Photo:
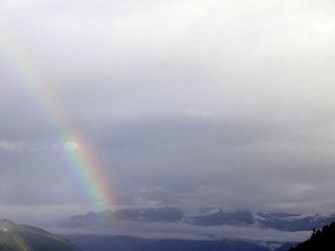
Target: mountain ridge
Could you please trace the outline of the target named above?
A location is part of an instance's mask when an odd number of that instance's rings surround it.
[[[252,213],[246,210],[241,210],[233,212],[226,212],[221,209],[212,210],[208,213],[190,214],[178,208],[170,207],[166,207],[164,208],[136,209],[129,209],[107,210],[100,212],[90,212],[84,215],[79,215],[73,216],[60,223],[60,227],[71,228],[76,228],[88,226],[94,224],[103,224],[105,220],[120,221],[158,222],[177,223],[181,223],[204,226],[219,226],[223,225],[238,226],[257,226],[263,228],[271,228],[283,231],[309,231],[315,228],[321,227],[335,221],[335,214],[323,215],[315,214],[311,215],[282,213],[268,213],[262,212]]]
[[[334,239],[335,235],[335,224],[333,221],[330,225],[326,225],[321,229],[315,230],[317,229],[313,229],[313,232],[310,238],[300,243],[295,247],[290,248],[288,251],[311,251],[318,250],[327,251],[331,251],[335,250],[335,243]]]
[[[294,244],[290,243],[272,243],[270,242],[266,243],[238,240],[214,240],[210,241],[202,240],[190,240],[168,239],[155,240],[153,239],[147,239],[129,236],[87,235],[64,235],[64,237],[73,241],[85,251],[121,251],[156,251],[158,250],[163,251],[167,250],[194,251],[222,250],[229,251],[285,251]]]
[[[67,251],[81,251],[81,249],[73,244],[73,243],[56,235],[50,233],[42,229],[33,226],[17,224],[9,220],[2,219],[0,222],[0,251],[60,251],[58,250]]]

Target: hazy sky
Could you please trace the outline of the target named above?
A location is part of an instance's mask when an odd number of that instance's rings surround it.
[[[0,217],[33,214],[44,215],[69,214],[92,209],[67,160],[68,146],[75,142],[64,142],[53,126],[51,110],[40,99],[33,82],[37,82],[43,97],[53,97],[54,109],[63,111],[62,122],[83,134],[101,163],[100,172],[108,180],[118,205],[143,206],[171,205],[193,207],[221,207],[228,210],[240,209],[275,211],[322,212],[335,211],[335,133],[335,1],[293,0],[141,0],[0,0],[0,202]]]

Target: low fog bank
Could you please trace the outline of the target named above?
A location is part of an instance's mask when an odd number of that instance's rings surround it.
[[[230,239],[256,241],[292,242],[298,242],[307,238],[311,234],[310,231],[304,231],[288,232],[267,228],[236,226],[230,226],[226,225],[220,226],[196,226],[183,223],[144,222],[124,221],[112,222],[109,226],[102,227],[97,225],[93,225],[89,227],[79,228],[47,227],[47,230],[53,233],[65,235],[71,234],[92,235],[123,235],[143,238],[148,239],[174,239],[197,240],[213,240]]]

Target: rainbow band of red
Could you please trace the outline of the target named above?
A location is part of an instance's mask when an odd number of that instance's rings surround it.
[[[97,211],[109,209],[114,204],[111,192],[110,185],[102,174],[102,169],[87,138],[77,130],[72,129],[64,111],[62,108],[61,101],[54,96],[54,92],[50,88],[50,79],[46,79],[39,68],[34,62],[34,57],[28,54],[27,50],[22,50],[22,46],[15,41],[5,41],[6,48],[2,47],[2,52],[5,52],[6,60],[8,60],[10,65],[14,65],[18,77],[25,85],[29,86],[31,93],[35,98],[40,108],[48,119],[50,123],[57,132],[63,145],[72,144],[76,147],[70,147],[66,150],[68,159],[71,164],[74,173],[81,185],[81,190],[85,195],[89,197],[92,204]]]

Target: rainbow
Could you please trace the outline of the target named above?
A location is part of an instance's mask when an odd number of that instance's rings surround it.
[[[50,89],[50,80],[43,76],[40,69],[34,61],[34,57],[28,54],[28,50],[15,41],[5,41],[6,48],[2,48],[2,52],[5,52],[6,60],[10,61],[10,65],[14,65],[15,70],[25,85],[27,85],[31,93],[36,99],[39,106],[50,123],[58,134],[62,143],[66,147],[67,158],[72,167],[72,170],[80,184],[82,192],[89,198],[91,205],[97,211],[103,211],[110,208],[115,205],[114,200],[115,196],[111,193],[110,182],[107,182],[102,173],[102,169],[88,140],[78,129],[74,130],[71,126],[70,119],[68,119],[59,99],[54,95],[54,91]]]

